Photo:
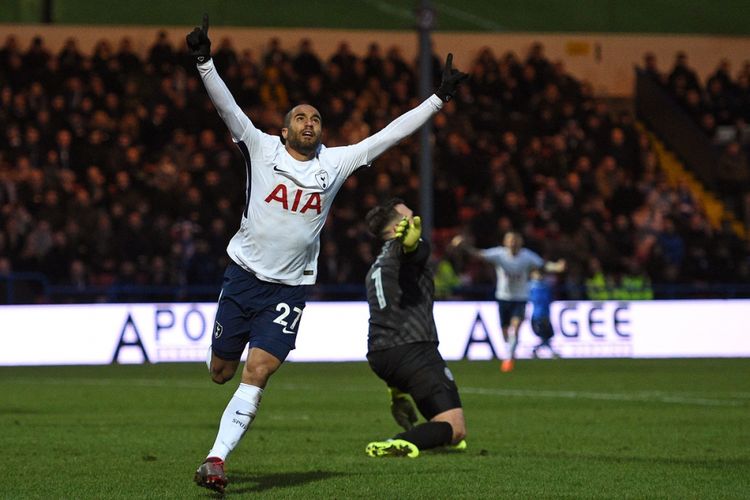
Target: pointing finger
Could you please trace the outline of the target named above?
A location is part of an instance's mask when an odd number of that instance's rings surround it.
[[[208,33],[209,27],[209,15],[206,13],[204,13],[203,16],[202,24],[202,28],[204,32],[207,36]]]

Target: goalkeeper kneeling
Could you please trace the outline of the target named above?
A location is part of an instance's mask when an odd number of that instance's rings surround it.
[[[428,242],[421,239],[421,222],[400,199],[393,199],[369,211],[366,218],[370,232],[383,240],[382,250],[366,276],[367,293],[370,312],[367,359],[372,369],[389,387],[392,415],[404,431],[387,440],[371,442],[366,446],[366,453],[373,457],[398,456],[417,457],[421,450],[442,447],[465,449],[465,421],[457,386],[452,374],[438,350],[438,338],[432,310],[434,292],[433,271],[429,265],[430,247]],[[427,421],[417,425],[418,419],[414,405]]]

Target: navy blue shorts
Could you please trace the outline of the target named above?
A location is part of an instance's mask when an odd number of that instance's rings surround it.
[[[533,332],[541,339],[545,341],[551,339],[554,335],[554,331],[549,316],[543,317],[531,318],[531,324]]]
[[[419,342],[394,347],[382,350],[368,352],[367,358],[372,370],[390,387],[395,387],[402,391],[411,395],[421,414],[428,420],[445,411],[462,407],[456,383],[451,372],[437,349],[437,342]]]
[[[212,352],[221,359],[229,361],[239,360],[246,346],[261,348],[283,361],[294,347],[301,317],[305,304],[306,289],[302,286],[294,286],[272,283],[263,281],[234,263],[230,263],[225,271],[212,336]]]
[[[521,321],[523,321],[525,317],[526,305],[526,301],[498,300],[498,304],[501,327],[509,327],[512,318],[517,318]]]

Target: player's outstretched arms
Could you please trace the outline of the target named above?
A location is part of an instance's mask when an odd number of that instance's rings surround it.
[[[451,239],[450,243],[450,247],[458,251],[468,254],[472,257],[483,259],[485,258],[481,251],[473,246],[464,236],[460,235],[456,235]]]
[[[435,94],[431,96],[415,108],[396,118],[383,129],[354,146],[366,148],[366,158],[363,163],[369,164],[382,153],[416,131],[423,125],[436,113],[442,108],[443,103],[447,102],[452,98],[461,82],[468,78],[467,74],[453,68],[452,63],[453,55],[448,54],[440,87],[436,90]]]
[[[545,262],[544,267],[545,272],[557,273],[563,273],[566,269],[566,262],[564,259],[560,259],[556,261],[549,261]]]
[[[201,27],[195,27],[186,37],[186,41],[191,54],[195,58],[198,69],[209,96],[218,112],[236,141],[240,141],[247,128],[253,124],[237,104],[234,98],[216,70],[210,54],[211,41],[208,37],[209,21],[208,14],[204,14]]]

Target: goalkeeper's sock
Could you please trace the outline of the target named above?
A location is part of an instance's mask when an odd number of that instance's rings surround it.
[[[426,422],[400,434],[396,435],[394,439],[403,439],[417,446],[419,450],[428,449],[446,445],[450,443],[452,439],[453,431],[451,424],[447,422]]]
[[[257,412],[260,403],[263,390],[258,387],[241,383],[228,404],[221,418],[219,429],[215,442],[208,455],[210,457],[217,457],[225,460],[228,455],[237,445],[249,427]]]

